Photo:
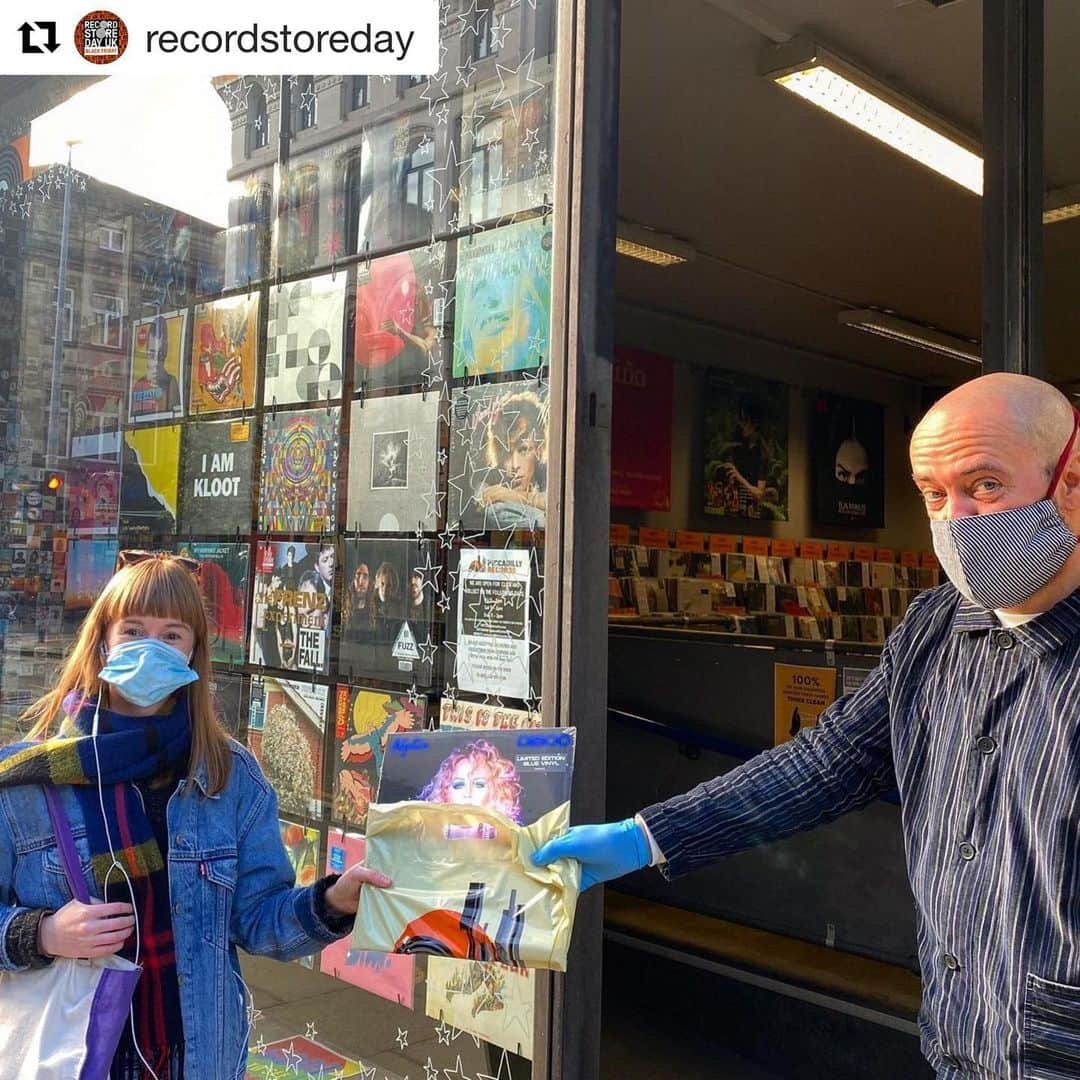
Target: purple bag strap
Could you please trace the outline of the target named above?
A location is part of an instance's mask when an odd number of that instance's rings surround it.
[[[46,783],[43,788],[51,820],[58,844],[68,884],[75,899],[85,904],[90,904],[90,898],[68,821],[61,805],[58,793],[55,787]]]

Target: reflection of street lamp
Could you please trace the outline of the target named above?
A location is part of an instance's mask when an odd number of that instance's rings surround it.
[[[47,436],[46,467],[57,466],[59,454],[61,387],[64,338],[64,301],[66,290],[71,202],[72,172],[72,148],[82,140],[66,140],[68,151],[67,172],[65,178],[64,198],[57,286],[51,382],[51,390]]]

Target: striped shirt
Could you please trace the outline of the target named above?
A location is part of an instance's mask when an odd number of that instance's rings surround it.
[[[1080,641],[1080,590],[1030,622],[1009,629],[947,585],[920,595],[884,647],[881,662],[858,691],[835,702],[812,730],[718,778],[641,813],[667,861],[664,874],[679,875],[734,852],[830,821],[896,787],[900,791],[908,869],[916,905],[924,998],[919,1020],[923,1051],[940,1078],[997,1077],[1049,1080],[1080,1077],[1080,679],[1076,678]]]

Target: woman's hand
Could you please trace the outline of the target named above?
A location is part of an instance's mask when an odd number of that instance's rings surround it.
[[[43,917],[39,925],[39,949],[44,955],[77,959],[107,956],[119,951],[134,929],[135,923],[132,906],[125,903],[94,903],[87,905],[73,899],[52,915]]]
[[[348,870],[325,893],[326,904],[336,913],[344,915],[356,915],[361,891],[365,885],[381,888],[392,887],[392,881],[386,875],[357,863]]]

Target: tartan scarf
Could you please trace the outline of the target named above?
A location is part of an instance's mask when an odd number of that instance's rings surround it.
[[[133,997],[135,1031],[139,1048],[161,1080],[170,1077],[170,1054],[182,1044],[182,1024],[170,908],[167,864],[135,784],[145,780],[155,787],[174,782],[188,761],[191,734],[186,695],[181,695],[170,713],[151,717],[128,717],[100,708],[96,760],[91,736],[95,703],[73,695],[65,703],[65,716],[57,736],[41,742],[22,742],[0,749],[0,786],[31,784],[71,785],[86,825],[93,875],[100,896],[108,903],[132,903],[124,877],[116,869],[109,875],[112,862],[99,800],[98,779],[102,783],[105,811],[116,857],[131,879],[139,925],[139,962],[143,970]],[[126,1074],[136,1075],[141,1067],[127,1025],[114,1064]],[[134,934],[118,953],[128,960],[135,960]]]

